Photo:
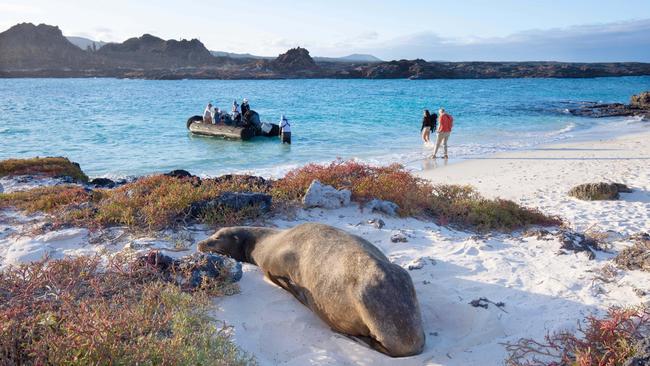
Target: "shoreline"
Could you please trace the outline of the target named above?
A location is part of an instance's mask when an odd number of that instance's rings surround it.
[[[488,198],[505,198],[530,207],[538,208],[549,214],[561,215],[567,214],[578,230],[585,230],[596,223],[605,230],[617,230],[617,225],[601,223],[597,221],[597,214],[581,215],[578,211],[596,207],[596,203],[573,200],[566,195],[569,189],[578,184],[603,181],[629,184],[635,188],[634,192],[625,196],[634,201],[629,210],[634,215],[635,209],[641,210],[645,207],[647,224],[634,226],[643,231],[650,231],[650,172],[644,171],[644,166],[650,166],[650,148],[644,145],[650,138],[650,131],[619,135],[614,138],[541,145],[536,148],[498,153],[484,157],[452,162],[447,165],[417,172],[419,176],[429,180],[434,183],[466,184],[471,185]],[[625,205],[620,204],[606,204],[607,208],[601,209],[598,214],[605,214],[607,210],[626,209]]]

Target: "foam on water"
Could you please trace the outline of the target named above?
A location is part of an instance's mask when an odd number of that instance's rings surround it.
[[[450,142],[450,155],[456,158],[468,158],[572,139],[600,138],[647,128],[648,124],[637,119],[591,119],[572,116],[566,112],[588,101],[626,102],[630,95],[650,88],[650,77],[626,77],[622,78],[576,79],[432,80],[316,80],[220,81],[196,80],[161,81],[101,79],[0,79],[0,158],[43,156],[66,156],[78,162],[91,176],[120,177],[183,169],[205,176],[237,172],[279,176],[291,169],[311,162],[326,163],[338,158],[352,159],[375,164],[402,163],[414,169],[421,169],[423,159],[432,154],[432,146],[423,146],[419,135],[422,109],[427,108],[434,111],[443,105],[455,118],[455,127]],[[280,145],[278,139],[258,138],[251,142],[228,141],[189,135],[184,123],[189,116],[201,113],[209,100],[224,108],[235,98],[239,100],[246,96],[265,121],[276,121],[281,113],[286,113],[292,121],[294,145]]]

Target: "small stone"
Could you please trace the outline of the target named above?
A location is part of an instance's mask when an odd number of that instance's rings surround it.
[[[373,226],[378,229],[382,229],[385,225],[385,223],[382,219],[374,218],[375,219],[368,220],[367,223]]]
[[[645,297],[647,295],[647,291],[646,291],[642,289],[637,288],[633,288],[634,293],[638,296],[641,297]]]
[[[404,243],[408,242],[408,238],[407,237],[402,231],[392,234],[390,240],[394,243]]]
[[[418,258],[407,264],[407,268],[409,271],[422,269],[426,263],[423,258]]]
[[[397,212],[399,208],[399,206],[393,202],[376,199],[374,199],[367,204],[366,204],[365,208],[370,210],[372,212],[380,212],[385,214],[389,216],[397,216]]]

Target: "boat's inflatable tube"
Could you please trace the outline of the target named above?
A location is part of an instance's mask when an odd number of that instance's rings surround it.
[[[195,122],[202,122],[203,120],[202,116],[195,115],[195,116],[190,117],[187,121],[186,127],[189,129],[191,124]]]
[[[187,121],[188,129],[194,134],[207,136],[220,137],[230,139],[249,140],[255,136],[256,132],[254,128],[248,128],[224,125],[225,124],[214,124],[204,123],[202,121],[193,120],[194,116]]]

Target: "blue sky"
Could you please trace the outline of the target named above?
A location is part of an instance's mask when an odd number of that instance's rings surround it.
[[[361,0],[296,1],[280,0],[215,1],[199,0],[172,1],[132,0],[91,1],[87,0],[0,0],[0,28],[5,29],[18,22],[46,23],[60,26],[66,35],[77,35],[105,41],[122,41],[129,37],[150,33],[166,38],[199,38],[209,49],[265,55],[275,55],[297,45],[307,47],[313,55],[340,56],[352,53],[372,53],[384,59],[420,57],[431,60],[547,60],[580,61],[650,61],[650,0],[588,1],[584,0],[564,1],[495,0],[491,1]]]

